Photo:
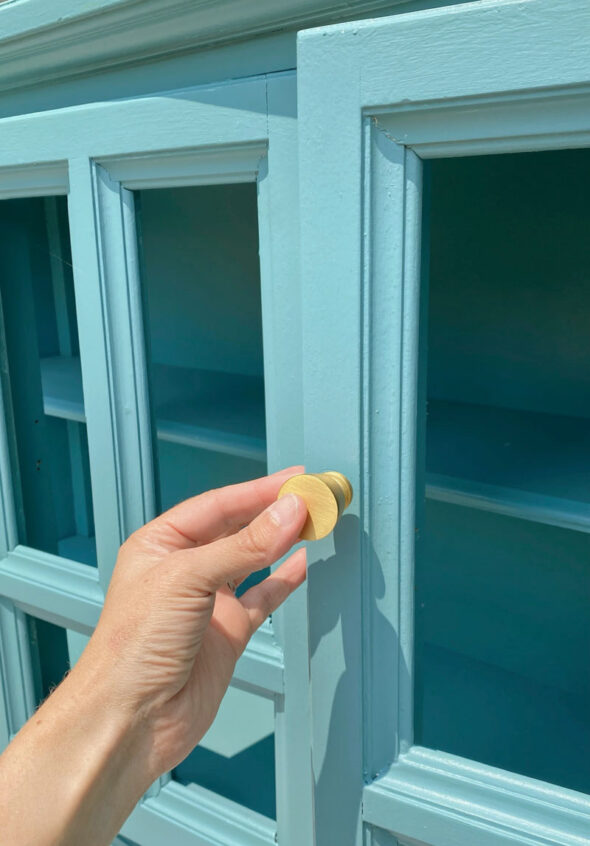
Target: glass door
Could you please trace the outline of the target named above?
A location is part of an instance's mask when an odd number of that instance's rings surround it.
[[[589,11],[569,2],[567,21],[545,0],[450,7],[304,32],[299,37],[298,79],[304,315],[305,461],[308,466],[336,466],[351,476],[356,499],[332,537],[310,548],[309,583],[311,711],[316,843],[441,846],[585,842],[590,828],[590,791],[586,763],[590,749],[588,668],[588,452],[590,441],[587,326],[590,310],[588,233],[589,57],[576,33],[590,31]],[[329,360],[329,375],[316,365]]]
[[[6,321],[2,395],[5,405],[0,427],[0,740],[5,745],[38,700],[78,656],[99,615],[120,543],[159,511],[192,494],[297,463],[302,453],[302,411],[295,75],[279,74],[147,97],[70,108],[1,122],[2,232],[15,224],[19,232],[2,249],[2,298]],[[123,826],[122,841],[150,846],[169,841],[182,846],[200,843],[298,846],[312,837],[308,720],[303,716],[308,697],[306,596],[303,592],[256,632],[239,661],[216,723],[189,758],[154,784]]]
[[[214,488],[266,475],[266,447],[263,344],[257,193],[255,182],[174,188],[146,189],[134,193],[142,287],[154,450],[158,510],[163,511],[185,499]],[[273,700],[231,687],[213,727],[199,745],[171,774],[181,785],[201,785],[276,820]],[[269,573],[261,570],[239,587],[240,593]]]

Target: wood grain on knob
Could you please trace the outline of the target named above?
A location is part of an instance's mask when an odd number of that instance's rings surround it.
[[[332,531],[341,515],[351,502],[353,493],[351,483],[344,475],[335,471],[328,471],[323,473],[313,474],[300,474],[292,477],[284,483],[279,492],[279,497],[289,493],[297,494],[305,501],[308,512],[308,517],[301,532],[300,538],[306,540],[316,540],[324,537]]]

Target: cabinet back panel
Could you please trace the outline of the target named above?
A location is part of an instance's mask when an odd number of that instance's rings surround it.
[[[572,150],[431,161],[430,316],[428,338],[428,387],[432,398],[584,417],[590,416],[590,209],[590,150]]]
[[[139,191],[143,261],[143,276],[148,296],[150,338],[153,361],[165,365],[261,376],[263,372],[256,184],[242,184]]]
[[[185,445],[161,441],[158,446],[160,466],[161,508],[165,510],[180,501],[201,492],[264,475],[267,470],[264,463],[244,458],[221,454],[207,450],[196,449]]]
[[[436,502],[429,502],[418,548],[416,627],[417,645],[416,742],[586,792],[590,792],[587,762],[590,751],[590,679],[587,672],[587,658],[590,645],[590,536],[584,534]]]

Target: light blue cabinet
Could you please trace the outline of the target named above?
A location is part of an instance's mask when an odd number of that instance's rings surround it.
[[[159,510],[195,492],[303,461],[309,469],[338,468],[353,481],[355,500],[332,536],[309,546],[309,582],[256,634],[243,656],[214,727],[184,763],[153,786],[122,829],[120,843],[357,846],[578,846],[590,842],[590,454],[589,397],[590,237],[590,15],[584,4],[526,0],[451,5],[374,3],[180,3],[126,2],[17,0],[0,6],[0,182],[2,346],[0,449],[0,743],[4,745],[77,656],[96,623],[120,542]]]

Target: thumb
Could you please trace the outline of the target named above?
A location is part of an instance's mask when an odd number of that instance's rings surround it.
[[[204,589],[214,592],[229,581],[236,582],[245,578],[251,573],[269,566],[287,553],[298,538],[307,517],[307,510],[304,500],[295,494],[286,494],[268,507],[249,524],[233,535],[220,539],[205,546],[183,551],[179,554],[191,572],[192,581],[196,576]]]

